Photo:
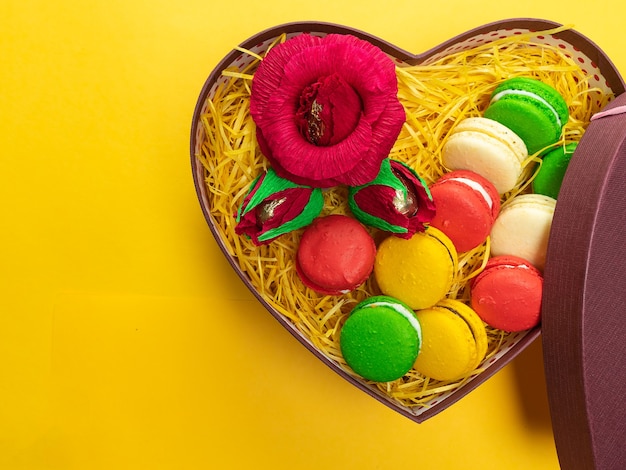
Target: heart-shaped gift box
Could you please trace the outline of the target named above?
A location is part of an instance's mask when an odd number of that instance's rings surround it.
[[[346,380],[386,405],[416,422],[421,422],[444,410],[493,375],[542,334],[550,403],[559,455],[563,464],[589,462],[597,465],[603,459],[620,459],[619,452],[608,452],[614,442],[623,452],[624,422],[624,398],[617,391],[624,382],[624,373],[617,370],[610,357],[623,358],[624,322],[617,313],[626,296],[622,278],[606,266],[626,253],[624,237],[615,227],[621,227],[620,210],[626,209],[626,201],[619,190],[607,191],[607,184],[614,188],[626,170],[624,143],[626,124],[620,112],[624,104],[624,81],[608,57],[589,39],[572,29],[550,21],[535,19],[511,19],[488,24],[462,34],[422,54],[414,55],[367,33],[339,25],[315,22],[288,23],[260,32],[242,43],[224,58],[210,74],[202,89],[193,115],[190,151],[194,182],[202,210],[215,239],[232,267],[255,296],[282,325],[318,358]],[[599,90],[611,103],[605,108],[616,110],[605,117],[596,110],[597,119],[589,125],[573,158],[563,183],[552,226],[546,263],[541,325],[526,331],[501,335],[476,374],[459,383],[440,387],[415,404],[400,400],[383,385],[369,382],[351,372],[337,355],[330,354],[300,325],[297,317],[268,298],[258,278],[237,255],[236,243],[225,234],[224,224],[235,224],[232,218],[233,207],[215,208],[211,192],[221,190],[208,178],[219,161],[208,164],[202,153],[207,140],[205,115],[210,101],[234,76],[250,76],[254,63],[276,43],[303,33],[322,36],[332,33],[353,35],[378,47],[394,60],[398,67],[428,64],[456,53],[529,33],[531,42],[560,49],[579,66],[590,88]],[[592,379],[600,368],[602,380]],[[607,418],[606,409],[612,410],[612,417]],[[597,439],[612,434],[612,439]],[[264,255],[258,254],[258,264]]]

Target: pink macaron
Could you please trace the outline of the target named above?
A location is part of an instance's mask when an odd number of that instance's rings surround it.
[[[542,273],[526,260],[513,256],[497,256],[490,259],[481,273],[471,281],[470,288],[471,306],[485,323],[495,328],[510,332],[527,330],[535,326],[540,322],[543,282]]]
[[[500,197],[494,185],[489,181],[477,173],[467,170],[456,170],[445,174],[430,187],[431,192],[436,209],[436,215],[430,224],[446,234],[452,241],[458,252],[465,252],[477,247],[484,242],[489,234],[500,209]]]
[[[335,214],[315,219],[311,225],[305,230],[301,238],[296,258],[296,271],[304,284],[319,293],[329,295],[339,295],[347,293],[355,289],[366,281],[372,272],[376,255],[376,247],[373,239],[364,226],[355,219],[348,216]]]

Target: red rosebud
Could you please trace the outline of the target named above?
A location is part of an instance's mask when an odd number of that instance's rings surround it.
[[[365,224],[394,234],[403,238],[410,238],[414,233],[425,230],[426,226],[435,216],[435,205],[426,183],[408,166],[398,161],[388,159],[382,162],[380,173],[374,180],[367,184],[349,189],[349,205],[355,217]]]
[[[302,186],[277,176],[271,168],[266,172],[254,180],[236,215],[237,224],[234,231],[239,235],[248,235],[255,245],[267,244],[285,233],[298,229],[310,224],[321,211],[323,207],[323,196],[320,189]]]

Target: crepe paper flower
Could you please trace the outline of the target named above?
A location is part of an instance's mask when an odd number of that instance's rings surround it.
[[[301,34],[271,49],[261,62],[253,78],[250,102],[250,111],[257,127],[257,139],[260,149],[278,174],[297,183],[314,187],[330,187],[343,184],[360,185],[371,181],[379,172],[381,161],[388,156],[405,120],[405,112],[397,97],[398,87],[394,62],[376,46],[350,35],[330,34],[322,38],[308,34]]]
[[[395,160],[387,159],[382,162],[380,173],[374,180],[364,185],[349,188],[348,204],[355,217],[365,224],[394,234],[402,238],[410,238],[414,233],[424,231],[427,225],[433,218],[435,214],[435,205],[430,192],[425,182],[408,165]]]
[[[239,235],[248,235],[255,245],[267,244],[284,234],[308,225],[318,216],[322,209],[324,202],[321,189],[299,185],[278,176],[271,168],[254,180],[236,215],[236,223],[235,232]]]

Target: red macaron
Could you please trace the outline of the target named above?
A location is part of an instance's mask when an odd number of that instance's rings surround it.
[[[301,238],[296,258],[296,271],[304,284],[319,293],[330,295],[338,295],[347,293],[355,289],[366,281],[372,272],[376,255],[376,246],[374,240],[362,224],[355,219],[348,216],[335,214],[315,219],[311,225],[305,230]]]
[[[485,323],[493,327],[509,332],[523,331],[531,328],[540,323],[543,282],[543,278],[540,271],[527,261],[519,257],[502,255],[491,258],[487,263],[484,270],[470,282],[470,290],[471,306]]]
[[[430,187],[431,192],[436,209],[436,214],[430,224],[446,234],[452,241],[458,252],[465,252],[475,248],[482,244],[487,238],[500,209],[500,197],[494,185],[488,180],[476,173],[466,170],[456,170],[445,174]]]

